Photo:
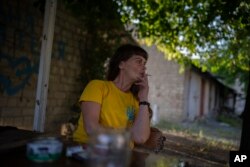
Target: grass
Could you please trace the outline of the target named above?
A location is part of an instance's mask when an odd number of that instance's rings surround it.
[[[217,120],[218,126],[212,127],[211,126],[206,120],[200,121],[195,121],[192,123],[185,124],[172,122],[164,120],[161,121],[157,124],[154,126],[160,129],[164,132],[180,136],[189,137],[198,141],[203,141],[212,146],[218,146],[225,149],[232,150],[236,149],[238,148],[241,132],[241,120],[239,119],[235,119],[231,116],[224,115],[222,116],[223,115],[219,116]]]
[[[225,114],[221,114],[217,117],[217,121],[225,123],[233,127],[240,128],[241,128],[242,124],[242,120],[240,118],[235,116],[236,115]]]

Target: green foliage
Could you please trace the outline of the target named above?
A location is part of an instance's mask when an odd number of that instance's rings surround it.
[[[135,0],[115,0],[119,6],[119,11],[122,16],[122,21],[130,27],[132,27],[131,31],[137,32],[138,37],[143,42],[149,45],[155,44],[167,55],[168,59],[175,59],[180,63],[185,65],[191,63],[194,55],[198,56],[200,61],[195,62],[197,65],[213,72],[227,77],[229,81],[233,82],[237,78],[246,83],[246,87],[250,70],[249,64],[250,64],[249,46],[250,40],[250,3],[243,0],[230,1],[218,0],[201,0],[203,1],[191,0],[186,1],[182,0],[143,0],[139,1]]]
[[[81,58],[81,63],[82,67],[79,78],[82,84],[82,90],[90,80],[95,79],[105,79],[106,68],[105,64],[109,58],[113,55],[114,51],[121,43],[128,42],[133,42],[129,33],[125,32],[124,27],[119,14],[117,12],[117,4],[110,0],[106,1],[100,0],[63,0],[65,6],[75,17],[80,23],[78,29],[82,34],[78,37],[79,50]],[[76,117],[71,118],[70,122],[77,123],[78,118],[80,110],[79,104],[75,102],[72,106],[71,110],[76,112]],[[79,92],[79,95],[83,92]]]
[[[79,37],[79,46],[80,54],[82,58],[82,69],[80,79],[83,83],[83,88],[91,79],[104,79],[106,70],[105,66],[105,62],[111,57],[114,52],[114,50],[125,40],[122,38],[126,38],[130,35],[125,33],[123,25],[120,20],[120,16],[117,12],[117,6],[115,2],[109,1],[97,0],[93,1],[85,0],[64,0],[65,5],[82,24],[78,26],[81,30],[83,35]]]

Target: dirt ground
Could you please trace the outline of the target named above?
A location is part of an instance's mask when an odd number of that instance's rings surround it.
[[[210,166],[228,166],[229,158],[229,152],[230,150],[216,146],[212,146],[203,141],[198,141],[194,139],[185,137],[182,137],[174,135],[169,134],[165,134],[163,135],[167,138],[164,144],[164,148],[161,152],[161,154],[166,155],[174,155],[178,156],[189,164],[191,164],[186,166],[205,166],[203,165]]]
[[[192,166],[193,167],[229,167],[229,152],[232,151],[237,150],[239,145],[241,130],[240,128],[234,128],[227,125],[216,122],[208,122],[205,124],[189,124],[185,123],[183,126],[190,128],[194,127],[202,132],[202,136],[198,137],[197,136],[187,135],[180,133],[174,133],[166,131],[163,131],[164,135],[166,139],[163,150],[158,153],[165,157],[170,156],[175,157],[184,162],[182,165],[178,164],[177,166],[188,167]]]

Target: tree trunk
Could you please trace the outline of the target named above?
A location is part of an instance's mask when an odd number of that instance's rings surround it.
[[[245,106],[242,116],[243,123],[242,124],[242,130],[240,146],[240,151],[250,151],[250,141],[249,143],[250,139],[250,83],[249,81],[248,84],[247,94]],[[249,76],[249,80],[250,82],[250,77]]]

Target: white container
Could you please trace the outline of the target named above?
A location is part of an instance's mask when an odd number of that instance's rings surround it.
[[[32,141],[27,144],[26,151],[27,158],[35,162],[51,162],[58,159],[61,155],[63,147],[63,145],[61,141],[56,138],[52,137],[47,137],[45,138],[39,138]]]

